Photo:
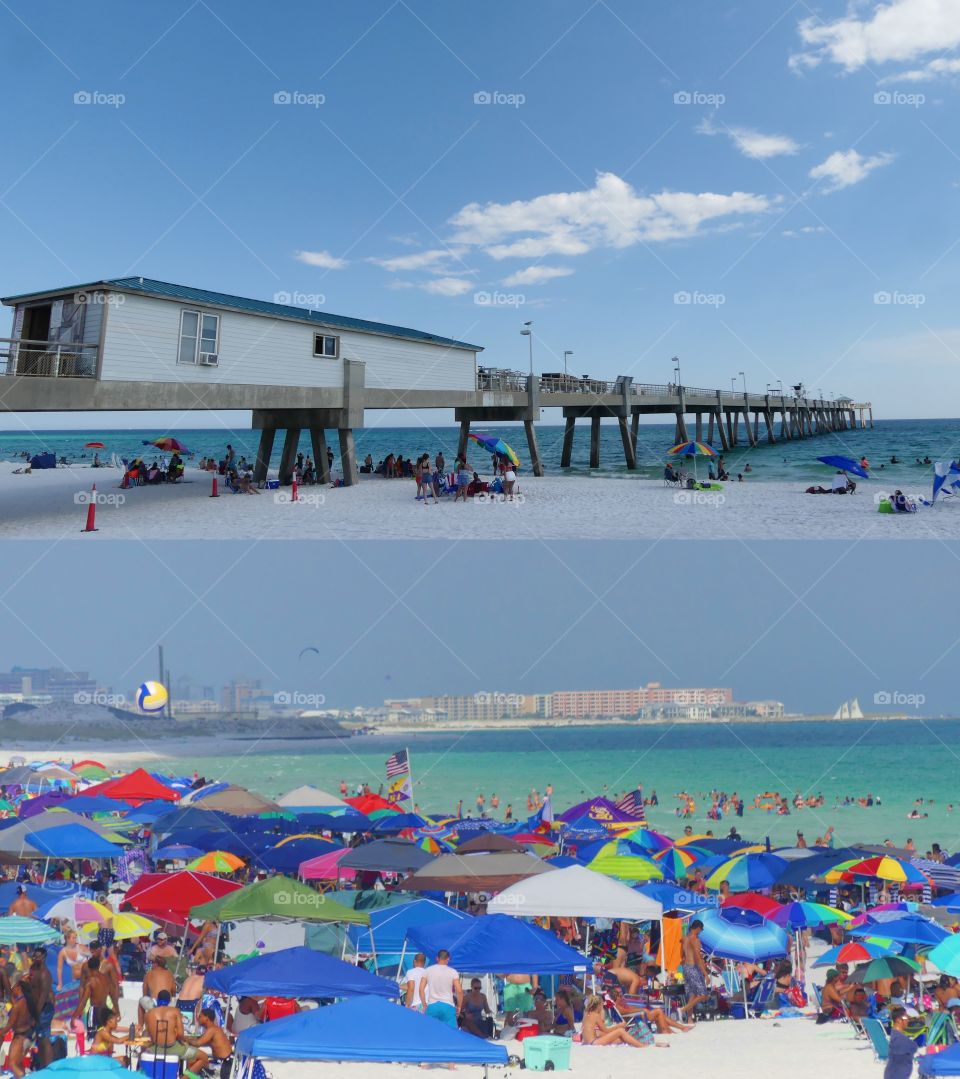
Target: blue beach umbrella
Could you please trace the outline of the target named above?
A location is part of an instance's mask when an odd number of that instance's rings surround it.
[[[949,936],[927,953],[927,959],[938,968],[941,972],[951,976],[960,976],[960,935],[954,934]]]
[[[869,473],[861,467],[858,461],[852,458],[840,455],[826,455],[817,458],[817,460],[833,468],[841,470],[845,472],[849,472],[863,479],[870,479]]]
[[[879,912],[874,915],[869,915],[867,923],[855,929],[848,930],[849,936],[864,937],[882,937],[903,944],[911,944],[923,947],[929,947],[939,944],[952,935],[945,929],[919,914],[894,912]],[[886,913],[893,917],[883,917]]]
[[[176,860],[189,861],[201,856],[205,852],[201,849],[187,844],[172,844],[157,849],[154,853],[153,858],[154,861],[168,860]]]
[[[698,916],[704,927],[699,938],[705,952],[722,958],[745,962],[761,962],[785,956],[790,948],[788,935],[783,929],[752,911],[741,908],[716,908],[703,911]]]

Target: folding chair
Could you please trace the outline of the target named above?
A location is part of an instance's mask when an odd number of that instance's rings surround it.
[[[879,1062],[885,1062],[889,1055],[889,1040],[886,1032],[881,1022],[876,1019],[867,1018],[862,1021],[864,1029],[871,1043],[875,1058]]]

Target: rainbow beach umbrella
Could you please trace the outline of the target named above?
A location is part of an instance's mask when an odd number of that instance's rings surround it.
[[[245,865],[244,860],[227,851],[213,851],[207,853],[187,864],[186,870],[213,873],[232,873]]]
[[[847,924],[852,920],[852,916],[842,911],[824,904],[806,901],[794,901],[783,906],[769,916],[772,921],[786,929],[796,932],[805,929],[814,929],[833,924]]]
[[[499,437],[471,432],[468,437],[484,448],[492,455],[500,455],[507,458],[515,467],[519,467],[520,461],[515,451]]]
[[[927,885],[931,882],[922,872],[910,863],[887,855],[880,855],[867,858],[855,859],[839,863],[827,872],[824,877],[825,882],[831,884],[872,879],[876,879],[903,884]]]
[[[696,459],[698,456],[711,457],[716,457],[717,453],[713,448],[706,444],[698,441],[687,441],[674,446],[668,452],[668,456],[688,457],[693,458],[695,478],[697,474],[696,469]]]
[[[831,947],[812,963],[813,967],[831,967],[841,963],[845,964],[864,962],[894,954],[900,949],[890,941],[889,947],[869,941],[852,941],[843,944]]]
[[[619,880],[635,882],[644,881],[659,881],[664,879],[664,869],[650,858],[631,846],[628,840],[615,840],[602,846],[587,865],[587,868]]]
[[[719,891],[721,883],[728,881],[731,891],[738,892],[772,887],[790,863],[774,854],[762,853],[749,853],[735,856],[725,861],[712,871],[706,880],[706,887],[711,890]]]

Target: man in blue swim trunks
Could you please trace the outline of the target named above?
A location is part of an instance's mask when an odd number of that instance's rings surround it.
[[[688,1017],[692,1014],[696,1006],[710,997],[709,982],[710,976],[705,963],[699,938],[703,928],[703,922],[696,918],[691,924],[682,944],[682,969],[687,1000],[681,1012]]]
[[[449,965],[450,956],[448,950],[442,949],[437,953],[437,962],[426,968],[420,983],[420,997],[427,1015],[439,1020],[452,1028],[457,1028],[457,1016],[463,1004],[463,993],[458,972]]]

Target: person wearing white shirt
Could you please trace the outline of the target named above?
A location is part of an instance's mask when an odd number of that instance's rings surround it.
[[[404,989],[404,1006],[423,1012],[429,1003],[429,995],[426,1000],[422,1000],[420,991],[421,985],[425,978],[426,955],[421,952],[414,956],[414,965],[407,972],[403,983]]]
[[[437,1019],[453,1028],[457,1028],[457,1017],[463,1001],[463,993],[458,972],[449,965],[450,956],[448,950],[442,949],[437,953],[437,962],[426,968],[420,986],[420,997],[428,1015]]]

